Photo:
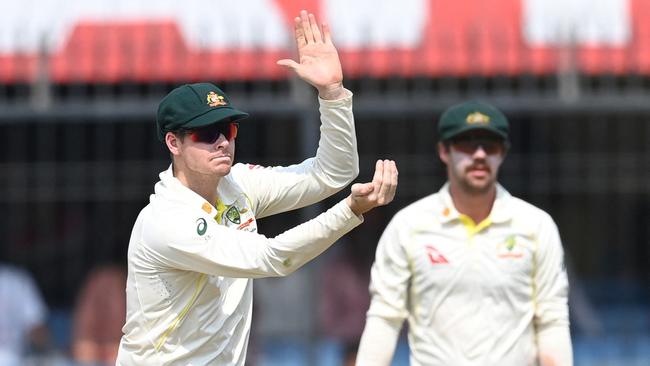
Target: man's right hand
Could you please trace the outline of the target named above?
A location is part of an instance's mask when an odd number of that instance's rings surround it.
[[[346,95],[342,83],[343,77],[341,63],[336,49],[332,42],[329,27],[326,23],[322,23],[322,31],[318,25],[315,16],[304,10],[294,20],[294,26],[299,62],[289,59],[277,60],[277,64],[294,70],[298,76],[316,88],[321,98],[331,100],[340,99]]]
[[[398,172],[395,162],[391,160],[378,160],[376,163],[375,172],[371,183],[357,183],[352,185],[351,193],[346,199],[347,204],[356,215],[360,215],[367,212],[376,207],[385,205],[391,202],[395,196],[398,180]]]

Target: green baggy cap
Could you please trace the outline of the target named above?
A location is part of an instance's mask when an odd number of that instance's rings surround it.
[[[448,140],[457,135],[471,130],[480,129],[489,131],[499,136],[507,142],[509,131],[509,124],[505,115],[493,106],[489,104],[475,101],[471,101],[452,106],[445,111],[440,118],[438,126],[439,138],[440,141]]]
[[[209,125],[227,119],[232,121],[246,118],[250,115],[234,108],[226,94],[216,86],[210,83],[197,83],[195,84],[186,84],[176,88],[164,97],[159,105],[156,120],[159,140],[164,141],[164,137],[167,132],[182,129],[190,129]]]

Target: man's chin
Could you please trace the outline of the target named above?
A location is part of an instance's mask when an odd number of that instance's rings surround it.
[[[212,169],[212,173],[215,175],[220,176],[224,176],[229,174],[231,170],[231,165],[221,164],[218,166],[214,167],[214,169]]]
[[[494,186],[494,182],[490,180],[482,180],[478,181],[466,181],[464,185],[466,191],[471,194],[482,195],[490,192]]]

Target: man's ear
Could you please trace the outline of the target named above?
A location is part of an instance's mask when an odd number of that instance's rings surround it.
[[[175,134],[171,132],[167,132],[165,136],[165,142],[167,147],[172,155],[177,155],[179,154],[180,144],[181,142],[179,137]]]
[[[443,163],[448,164],[449,160],[449,146],[444,144],[443,142],[438,142],[437,145],[438,154],[440,159]]]

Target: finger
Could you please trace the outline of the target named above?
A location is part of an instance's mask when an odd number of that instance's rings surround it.
[[[377,160],[375,170],[374,177],[373,175],[372,183],[374,186],[374,191],[378,193],[380,192],[380,189],[383,178],[383,171],[384,169],[382,160]]]
[[[302,26],[302,21],[300,17],[296,17],[295,19],[294,17],[294,30],[296,41],[297,46],[299,50],[308,43],[304,32]]]
[[[381,203],[386,204],[390,203],[394,198],[397,186],[397,168],[395,162],[391,160],[384,161],[384,179],[383,184],[381,190],[380,197]]]
[[[396,163],[393,161],[392,162],[392,175],[391,173],[392,185],[396,188],[398,185],[398,181],[399,171],[398,171]]]
[[[331,38],[331,34],[329,25],[326,23],[322,23],[323,39],[324,42],[326,43],[330,43],[332,42]]]
[[[378,193],[378,204],[382,205],[388,203],[387,199],[390,197],[390,193],[392,184],[392,179],[391,174],[393,173],[392,168],[394,165],[391,160],[383,160],[383,172],[382,181]]]
[[[276,60],[276,64],[282,66],[287,67],[285,68],[291,69],[295,71],[299,68],[300,64],[291,59],[282,59],[277,61]]]
[[[305,10],[300,11],[301,27],[305,37],[307,43],[311,43],[314,42],[314,39],[312,31],[310,26],[308,14]]]
[[[316,42],[321,42],[323,41],[320,29],[319,30],[318,24],[314,15],[310,13],[309,16],[310,29],[311,29],[313,35]]]
[[[387,196],[388,202],[392,201],[396,193],[396,191],[398,184],[398,171],[396,165],[397,164],[393,161],[389,164],[389,168],[390,184],[389,189],[387,193]]]
[[[358,198],[366,196],[370,194],[374,189],[374,187],[372,183],[356,183],[352,185],[351,191],[352,195],[354,198]]]
[[[381,183],[382,178],[383,174],[383,160],[377,160],[376,163],[374,175],[372,181],[374,183]]]

